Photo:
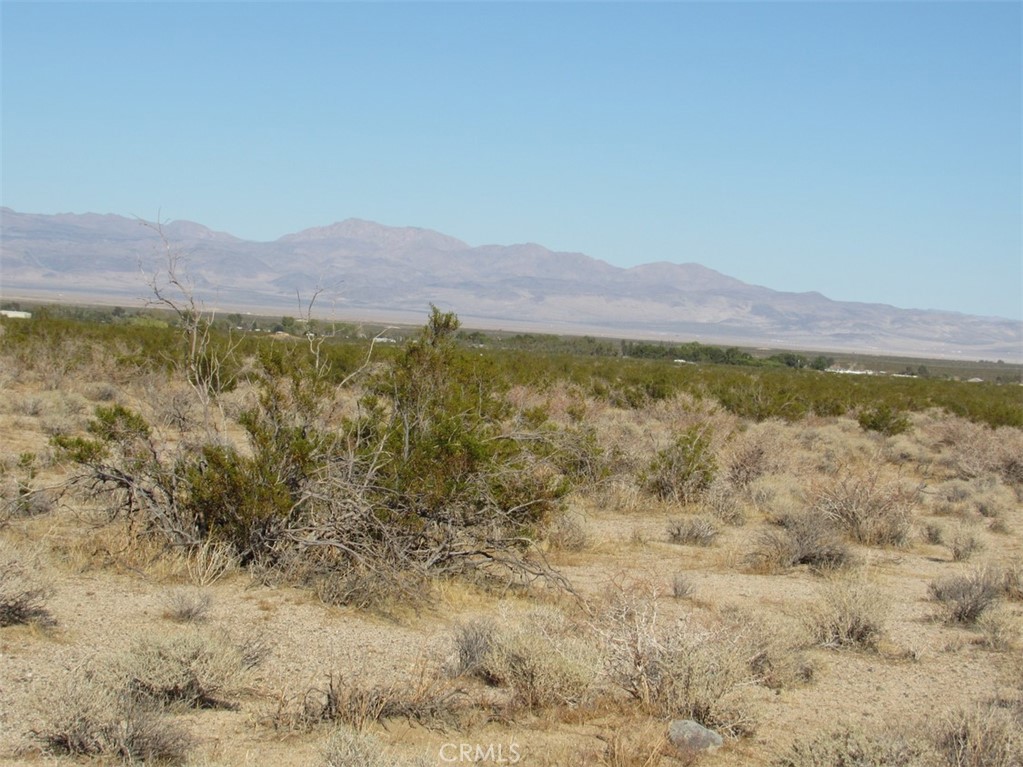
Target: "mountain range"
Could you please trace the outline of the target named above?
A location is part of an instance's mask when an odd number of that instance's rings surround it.
[[[387,226],[355,218],[290,234],[271,242],[250,242],[185,220],[168,223],[159,230],[136,219],[107,214],[27,214],[0,207],[0,294],[6,300],[17,297],[92,299],[128,303],[151,296],[144,276],[166,268],[168,251],[176,255],[181,269],[207,304],[224,309],[293,314],[319,290],[314,314],[342,319],[388,319],[395,322],[420,322],[432,303],[457,312],[465,325],[541,332],[574,333],[785,348],[1023,361],[1023,322],[934,310],[903,309],[881,304],[833,301],[818,293],[783,292],[746,283],[695,263],[651,263],[624,269],[580,253],[553,252],[537,244],[473,246],[429,229]]]

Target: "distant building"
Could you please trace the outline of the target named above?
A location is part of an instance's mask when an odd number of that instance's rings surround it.
[[[0,310],[0,317],[23,319],[31,319],[31,312],[10,310]]]

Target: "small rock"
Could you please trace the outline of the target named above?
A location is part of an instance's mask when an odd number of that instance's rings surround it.
[[[706,751],[713,752],[722,746],[723,740],[720,735],[692,720],[672,720],[668,726],[668,738],[673,745],[682,750],[692,752]]]

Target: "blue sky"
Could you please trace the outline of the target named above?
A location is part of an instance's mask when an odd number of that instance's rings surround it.
[[[1023,319],[1023,159],[1021,153],[1021,4],[1013,2],[721,3],[19,3],[2,1],[2,204],[27,213],[96,212],[191,220],[249,239],[265,240],[350,217],[436,229],[474,244],[536,242],[557,250],[580,251],[622,266],[654,261],[698,262],[740,279],[780,290],[818,291],[835,298]]]

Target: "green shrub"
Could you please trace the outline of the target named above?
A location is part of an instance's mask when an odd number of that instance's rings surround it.
[[[711,435],[709,427],[692,426],[677,438],[673,444],[659,452],[642,476],[644,486],[659,498],[685,504],[694,502],[712,485],[717,469],[717,464],[713,453]]]
[[[858,414],[857,419],[861,427],[866,431],[874,431],[888,436],[892,436],[906,432],[911,428],[911,423],[907,417],[887,404],[882,404],[863,410]]]

